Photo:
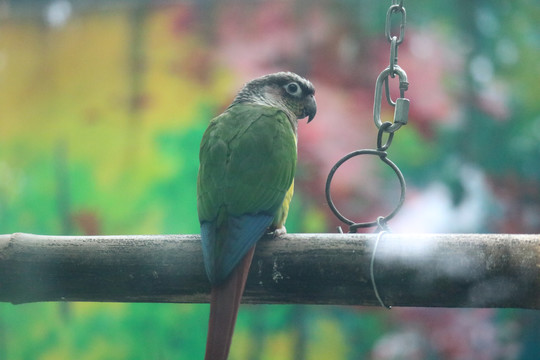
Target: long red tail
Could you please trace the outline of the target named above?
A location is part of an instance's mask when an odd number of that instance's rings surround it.
[[[254,245],[239,263],[225,282],[217,287],[212,287],[211,296],[211,301],[205,360],[226,360],[228,356],[237,316],[238,311],[255,248]]]

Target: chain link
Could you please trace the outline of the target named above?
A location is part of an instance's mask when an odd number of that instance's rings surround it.
[[[395,36],[391,36],[391,18],[394,13],[399,13],[401,16],[400,29],[399,36],[397,39],[397,44],[399,45],[403,42],[404,38],[406,22],[406,11],[403,5],[403,1],[399,2],[401,3],[397,5],[397,1],[393,1],[393,5],[391,5],[387,12],[386,19],[385,30],[385,34],[389,43]]]
[[[405,36],[406,18],[406,11],[402,1],[394,0],[386,13],[385,35],[390,45],[390,53],[389,66],[383,70],[377,79],[376,84],[373,115],[374,113],[374,121],[377,127],[381,128],[382,123],[381,118],[382,86],[384,85],[386,100],[389,105],[395,107],[393,123],[385,130],[388,132],[395,132],[402,126],[407,124],[408,118],[409,100],[405,98],[405,93],[408,89],[409,84],[406,73],[398,64],[398,50],[399,46],[403,41]],[[394,78],[397,74],[399,78],[399,89],[400,97],[394,102],[391,97],[389,86],[389,77]],[[399,35],[392,35],[392,22],[393,14],[399,14],[400,18],[399,27]]]

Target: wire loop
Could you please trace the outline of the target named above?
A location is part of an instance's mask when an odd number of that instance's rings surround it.
[[[371,258],[370,265],[370,277],[372,285],[375,295],[381,306],[386,308],[391,310],[391,306],[386,305],[379,294],[375,279],[374,273],[374,269],[375,257],[379,242],[383,235],[387,234],[389,232],[385,230],[381,230],[383,231],[378,232],[377,238],[375,243],[374,246]],[[378,220],[379,221],[380,217]]]

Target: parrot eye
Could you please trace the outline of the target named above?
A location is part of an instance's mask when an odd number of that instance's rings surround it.
[[[300,96],[302,92],[300,86],[295,82],[291,82],[285,86],[285,88],[288,94],[295,96]]]

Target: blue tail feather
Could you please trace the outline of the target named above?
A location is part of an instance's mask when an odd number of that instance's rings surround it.
[[[230,217],[227,221],[225,229],[216,229],[216,222],[201,222],[201,228],[202,246],[206,272],[211,283],[215,285],[224,281],[235,267],[248,251],[264,234],[266,230],[271,224],[274,216],[265,214],[257,214],[253,215],[244,215],[236,217]]]

